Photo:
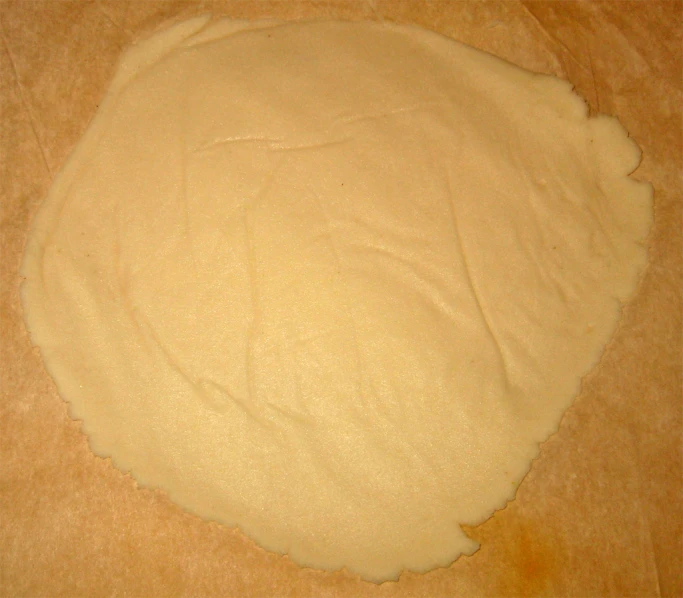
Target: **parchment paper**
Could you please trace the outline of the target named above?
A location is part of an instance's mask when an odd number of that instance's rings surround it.
[[[0,294],[0,595],[5,596],[348,596],[683,596],[681,277],[681,104],[681,39],[682,3],[672,1],[530,2],[284,0],[277,2],[98,1],[0,0],[1,157]],[[622,322],[599,367],[584,380],[583,390],[520,487],[516,500],[486,523],[469,531],[483,546],[475,555],[425,575],[405,573],[399,581],[376,586],[345,572],[328,573],[299,568],[286,558],[265,552],[240,533],[186,514],[158,491],[137,488],[133,480],[90,452],[79,423],[71,420],[24,329],[18,292],[18,269],[30,219],[58,171],[89,122],[113,74],[120,51],[132,40],[175,20],[206,12],[235,17],[382,19],[419,24],[498,55],[526,68],[568,78],[594,110],[618,116],[645,154],[636,176],[654,183],[656,207],[655,222],[650,241],[650,264],[635,298],[624,310]]]

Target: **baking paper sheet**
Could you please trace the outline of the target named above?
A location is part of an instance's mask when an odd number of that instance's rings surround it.
[[[449,596],[683,596],[681,279],[681,204],[682,6],[679,1],[533,2],[283,0],[208,2],[0,0],[0,133],[0,596],[328,596],[332,597]],[[643,150],[643,161],[635,176],[652,182],[655,189],[655,223],[650,240],[650,263],[634,300],[625,308],[621,325],[598,367],[584,380],[582,392],[563,420],[559,432],[546,443],[513,502],[486,523],[469,531],[483,546],[474,556],[424,575],[406,573],[396,582],[374,585],[344,571],[332,573],[302,569],[284,557],[265,552],[240,533],[185,513],[158,491],[138,488],[133,480],[90,452],[79,423],[71,420],[22,324],[18,271],[29,222],[54,177],[92,118],[113,74],[119,53],[134,39],[174,21],[205,12],[234,17],[380,19],[419,24],[502,57],[525,68],[568,78],[594,110],[617,116]]]

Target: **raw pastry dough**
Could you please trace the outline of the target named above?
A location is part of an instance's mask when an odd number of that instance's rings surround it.
[[[613,117],[588,118],[586,105],[563,80],[531,73],[426,30],[390,24],[329,22],[302,23],[211,21],[196,17],[129,49],[91,126],[64,167],[34,221],[23,264],[23,300],[28,328],[74,418],[81,419],[93,449],[145,485],[163,488],[176,503],[197,514],[242,529],[267,549],[288,554],[301,565],[332,569],[344,566],[375,582],[396,577],[403,568],[425,571],[477,550],[459,524],[479,524],[512,499],[541,442],[551,434],[615,329],[622,303],[631,295],[646,261],[646,238],[651,222],[651,187],[627,178],[639,163],[639,150]]]

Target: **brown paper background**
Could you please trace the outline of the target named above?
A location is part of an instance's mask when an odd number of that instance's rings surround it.
[[[1,214],[0,235],[0,596],[328,596],[332,597],[459,596],[683,596],[683,479],[682,462],[681,201],[682,7],[677,0],[582,2],[509,0],[502,2],[380,0],[206,1],[108,1],[0,0],[0,115]],[[168,22],[206,11],[236,17],[387,19],[420,24],[529,68],[569,79],[594,110],[617,115],[644,152],[637,177],[653,182],[655,190],[655,222],[650,241],[650,263],[634,300],[625,308],[620,326],[597,369],[584,379],[583,390],[520,487],[516,500],[471,533],[483,546],[475,555],[424,575],[406,573],[397,581],[375,586],[343,571],[330,573],[300,568],[284,557],[265,552],[240,533],[186,514],[159,492],[136,488],[134,481],[91,453],[78,423],[71,420],[24,329],[18,295],[18,268],[30,220],[58,170],[90,121],[113,73],[119,53],[133,38],[154,31]]]

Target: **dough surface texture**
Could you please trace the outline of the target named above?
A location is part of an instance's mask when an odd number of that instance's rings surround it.
[[[329,569],[347,568],[374,582],[395,578],[405,569],[427,571],[477,550],[459,526],[479,524],[511,500],[543,441],[553,432],[615,330],[623,303],[632,295],[647,260],[646,241],[652,218],[652,187],[627,177],[639,165],[640,151],[614,117],[592,117],[566,81],[532,73],[424,29],[391,24],[330,22],[243,22],[198,18],[177,24],[133,46],[124,54],[107,96],[34,219],[24,259],[22,297],[28,329],[74,418],[80,419],[94,451],[195,514],[241,529],[266,549],[287,554],[300,565]]]

